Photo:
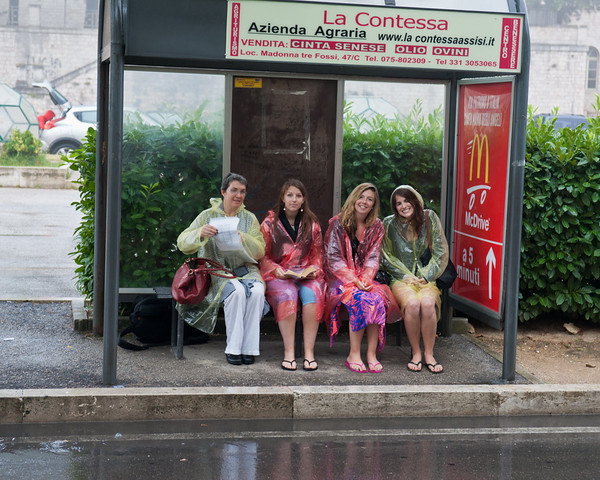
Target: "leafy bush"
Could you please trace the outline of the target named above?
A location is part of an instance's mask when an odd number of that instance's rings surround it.
[[[525,321],[544,315],[560,314],[569,319],[583,319],[595,322],[600,322],[600,231],[598,217],[600,206],[600,117],[591,119],[589,128],[563,129],[555,131],[552,124],[534,125],[530,112],[527,134],[521,256],[520,299],[520,320]]]
[[[81,222],[74,232],[78,240],[75,249],[71,254],[77,266],[75,271],[76,285],[77,289],[88,298],[92,299],[94,276],[94,237],[96,178],[96,129],[89,128],[84,142],[81,148],[71,151],[68,157],[63,155],[62,158],[71,170],[77,171],[80,175],[74,182],[78,184],[79,196],[79,201],[73,203],[76,209],[81,212],[82,217]]]
[[[222,166],[222,135],[206,125],[196,121],[191,121],[181,125],[165,127],[147,126],[139,123],[124,132],[123,145],[120,268],[120,285],[128,287],[148,287],[171,284],[173,273],[186,257],[177,250],[175,242],[178,235],[198,213],[209,205],[209,198],[218,195]],[[76,286],[82,294],[91,299],[93,294],[94,232],[96,153],[96,132],[91,128],[82,147],[63,158],[70,168],[80,172],[79,184],[80,200],[73,205],[83,213],[82,222],[75,232],[78,237],[78,244],[73,254],[76,265]]]
[[[536,127],[531,119],[527,128],[519,318],[523,321],[558,312],[567,317],[600,322],[600,231],[597,212],[600,206],[600,117],[591,119],[589,128],[554,130],[551,123]],[[121,230],[121,285],[127,287],[169,285],[175,268],[184,260],[175,245],[176,237],[207,204],[209,197],[218,195],[222,166],[222,139],[220,130],[194,120],[179,126],[159,127],[137,125],[124,133]],[[436,112],[423,119],[418,103],[409,118],[390,120],[379,117],[369,121],[346,111],[344,122],[343,168],[343,193],[344,198],[359,182],[370,181],[378,186],[384,205],[382,216],[388,211],[387,199],[397,184],[408,183],[414,185],[434,209],[440,204],[443,127],[440,113]],[[82,293],[91,298],[93,291],[95,164],[95,131],[90,129],[84,146],[65,159],[71,168],[80,172],[79,187],[81,198],[75,205],[83,214],[82,224],[75,230],[80,239],[74,254],[77,265],[77,285]]]
[[[186,257],[178,251],[175,242],[180,232],[187,227],[197,214],[209,206],[209,198],[218,196],[222,172],[222,134],[219,130],[199,121],[192,120],[181,125],[162,127],[151,127],[140,124],[125,132],[123,142],[122,213],[121,224],[121,267],[120,282],[123,287],[170,285],[175,271]]]
[[[392,213],[389,208],[389,198],[393,190],[400,184],[410,184],[420,192],[430,208],[439,211],[441,192],[441,179],[443,136],[443,118],[440,108],[424,119],[421,106],[417,101],[409,116],[404,119],[389,120],[380,115],[375,116],[370,120],[351,112],[347,105],[344,115],[343,159],[342,168],[342,198],[346,198],[355,186],[363,182],[371,182],[377,186],[382,200],[382,216]]]
[[[31,131],[12,130],[8,141],[4,144],[3,151],[3,163],[7,163],[7,160],[10,159],[9,163],[22,166],[33,165],[36,163],[40,155],[41,141],[33,135]]]

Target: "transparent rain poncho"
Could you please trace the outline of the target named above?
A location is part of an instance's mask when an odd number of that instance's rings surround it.
[[[379,268],[381,243],[383,239],[384,229],[381,220],[377,219],[374,224],[367,228],[357,250],[356,259],[353,260],[351,239],[339,220],[339,215],[330,220],[324,243],[326,273],[329,286],[328,317],[330,344],[332,345],[341,327],[341,321],[339,313],[340,306],[344,303],[349,313],[350,328],[355,331],[365,328],[366,324],[379,324],[378,345],[376,350],[381,351],[385,343],[385,323],[392,323],[400,320],[400,313],[396,302],[388,286],[379,284],[373,280]],[[373,284],[373,289],[367,292],[358,289],[354,283],[357,278],[367,284]]]
[[[313,222],[311,233],[305,241],[303,237],[303,224],[299,228],[296,241],[293,241],[272,210],[261,224],[261,229],[266,243],[265,255],[260,262],[260,271],[267,285],[266,296],[275,314],[276,322],[298,312],[297,291],[300,285],[310,288],[316,298],[316,320],[321,322],[325,305],[325,281],[323,269],[323,244],[321,228],[318,222]],[[284,270],[290,270],[298,273],[311,266],[316,269],[315,279],[308,280],[278,279],[273,275],[273,271],[280,267]]]
[[[244,255],[239,252],[222,252],[216,246],[214,238],[200,237],[199,232],[202,226],[208,223],[211,218],[226,216],[222,208],[222,198],[210,198],[211,207],[201,212],[191,224],[179,236],[177,240],[177,246],[185,254],[208,258],[218,261],[232,271],[244,265],[247,269],[247,274],[239,275],[237,279],[250,286],[252,282],[262,280],[257,264],[246,262]],[[187,323],[207,333],[212,333],[216,322],[219,304],[228,279],[215,276],[211,276],[211,284],[208,293],[203,301],[196,305],[187,305],[177,304],[177,310]],[[247,254],[257,261],[264,256],[265,244],[257,218],[242,205],[234,215],[239,219],[238,229],[241,233],[242,244]]]
[[[388,272],[391,278],[390,285],[411,275],[433,282],[442,274],[447,265],[449,256],[448,251],[448,245],[442,228],[441,221],[433,210],[425,209],[425,222],[429,222],[429,228],[424,224],[418,237],[410,221],[398,220],[394,214],[384,218],[385,236],[382,247],[382,255],[381,264],[383,269]],[[431,261],[424,267],[419,257],[424,253],[429,245],[431,249]]]

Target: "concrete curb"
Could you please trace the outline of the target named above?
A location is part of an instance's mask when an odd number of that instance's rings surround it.
[[[74,171],[66,167],[14,167],[0,166],[0,187],[36,188],[49,189],[76,189],[78,186],[74,181],[79,178],[79,172]]]
[[[400,417],[570,415],[600,414],[600,385],[538,385],[412,386],[278,387],[255,387],[76,389],[0,390],[0,418],[2,423],[15,424],[29,424],[55,422],[121,421],[213,418],[270,418],[301,419],[343,417]]]

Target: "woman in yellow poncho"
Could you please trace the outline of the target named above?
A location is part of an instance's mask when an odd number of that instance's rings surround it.
[[[268,309],[264,293],[264,285],[256,262],[265,254],[265,244],[258,221],[255,215],[246,210],[243,202],[246,194],[247,182],[243,176],[237,174],[229,173],[224,179],[221,186],[222,199],[213,197],[210,201],[211,207],[201,212],[186,230],[181,233],[177,240],[177,246],[183,253],[212,259],[217,261],[236,273],[237,279],[228,279],[212,275],[210,288],[203,302],[197,305],[177,305],[177,310],[187,323],[210,334],[214,330],[219,304],[223,301],[227,338],[225,353],[227,361],[232,365],[252,364],[259,353],[260,321]],[[219,233],[216,225],[211,225],[210,220],[219,217],[237,217],[239,221],[237,228],[242,244],[242,250],[225,251],[218,249],[215,238]]]
[[[384,218],[385,236],[382,247],[381,267],[391,276],[390,287],[402,310],[407,336],[411,346],[412,355],[407,367],[410,371],[417,372],[422,371],[423,363],[431,373],[443,373],[443,366],[436,361],[433,351],[441,304],[440,291],[434,282],[444,272],[449,258],[448,247],[439,217],[431,210],[425,210],[422,197],[415,189],[408,185],[401,185],[395,189],[391,196],[391,207],[394,214]],[[431,260],[424,266],[420,258],[429,246],[431,251]],[[421,337],[423,341],[423,352],[421,348]]]

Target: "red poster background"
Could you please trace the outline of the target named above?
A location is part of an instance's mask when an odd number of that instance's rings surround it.
[[[469,84],[460,86],[457,126],[457,150],[455,170],[455,197],[452,259],[456,265],[459,275],[452,288],[453,293],[499,313],[501,306],[507,183],[511,121],[512,82],[499,82],[486,84]]]

